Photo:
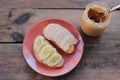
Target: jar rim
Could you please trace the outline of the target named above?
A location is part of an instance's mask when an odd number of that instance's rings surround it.
[[[87,5],[85,12],[85,16],[89,22],[90,22],[96,25],[103,26],[105,24],[109,23],[110,19],[109,10],[110,12],[110,7],[106,4],[102,2],[98,1],[94,1],[96,2],[93,2]],[[106,22],[98,23],[93,21],[89,18],[87,13],[90,8],[95,7],[93,6],[97,6],[104,7],[106,9],[106,13],[108,13],[108,20],[104,21]]]

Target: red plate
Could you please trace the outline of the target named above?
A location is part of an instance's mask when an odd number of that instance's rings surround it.
[[[69,72],[74,68],[76,67],[79,62],[81,58],[82,57],[84,44],[80,34],[79,33],[77,29],[70,24],[62,20],[54,19],[48,19],[50,20],[46,20],[41,22],[37,24],[32,28],[30,30],[27,34],[24,40],[23,47],[23,54],[28,64],[32,69],[41,74],[47,76],[55,77],[56,76],[60,76],[65,74]],[[64,65],[62,67],[58,68],[51,68],[43,64],[38,62],[34,55],[33,50],[33,46],[34,38],[35,40],[36,36],[41,35],[43,36],[43,29],[49,24],[51,23],[56,23],[62,26],[67,29],[77,38],[78,42],[75,46],[75,48],[72,54],[68,55],[70,54],[66,54],[62,51],[57,49],[60,49],[56,47],[56,48],[61,55],[63,56],[64,60]]]

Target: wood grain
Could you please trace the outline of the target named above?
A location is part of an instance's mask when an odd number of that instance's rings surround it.
[[[83,56],[82,59],[79,64],[74,70],[67,74],[63,76],[54,78],[46,77],[39,74],[34,71],[29,67],[24,58],[22,52],[22,44],[8,44],[2,43],[4,44],[0,44],[0,80],[35,80],[79,80],[77,79],[82,80],[119,80],[120,78],[120,57],[120,45],[118,46],[115,45],[117,44],[86,44],[85,47],[85,51]]]
[[[1,0],[0,1],[0,7],[3,8],[80,8],[81,9],[87,7],[85,6],[92,2],[95,1],[97,0]],[[116,5],[120,4],[120,0],[113,0],[115,1],[111,0],[98,0],[96,1],[100,1],[106,3],[111,7],[115,6]]]
[[[116,11],[111,14],[111,20],[110,25],[103,35],[99,36],[101,37],[93,38],[89,37],[83,34],[83,33],[80,28],[80,23],[83,12],[83,10],[65,10],[61,9],[57,10],[45,9],[47,10],[41,9],[0,9],[0,16],[1,14],[0,21],[0,42],[22,42],[26,33],[30,30],[29,29],[39,22],[44,20],[53,18],[57,19],[61,19],[66,21],[70,23],[77,28],[80,32],[83,38],[85,43],[116,43],[120,43],[120,39],[119,35],[120,33],[120,26],[119,28],[120,22],[120,11]],[[11,17],[7,17],[10,15],[11,15]]]
[[[111,7],[120,4],[120,0],[0,0],[0,80],[120,80],[120,21],[120,11],[118,10],[112,13],[111,16],[112,14],[110,25],[103,35],[100,36],[95,38],[91,37],[89,37],[82,32],[80,28],[80,23],[84,9],[85,9],[86,5],[94,1],[101,1],[108,4]],[[60,19],[64,20],[70,23],[77,28],[80,32],[85,43],[84,55],[83,56],[80,62],[76,68],[69,73],[63,76],[53,78],[44,76],[37,73],[30,68],[26,62],[22,53],[22,43],[24,38],[26,34],[30,29],[32,27],[37,23],[44,20],[48,19],[52,19],[50,18]]]

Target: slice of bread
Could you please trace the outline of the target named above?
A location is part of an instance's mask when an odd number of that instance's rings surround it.
[[[64,59],[62,57],[50,43],[42,36],[37,36],[34,41],[33,47],[33,51],[35,56],[38,61],[50,67],[61,67],[63,65],[64,61]]]
[[[43,31],[44,35],[46,38],[54,43],[61,49],[65,52],[69,54],[73,52],[74,48],[74,45],[77,44],[77,40],[72,34],[72,33],[65,28],[58,24],[52,23],[50,24],[48,24]],[[48,37],[45,35],[48,35],[52,37]],[[52,34],[49,34],[50,33]]]

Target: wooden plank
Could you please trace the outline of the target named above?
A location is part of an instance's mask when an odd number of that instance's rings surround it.
[[[4,44],[0,44],[0,80],[20,80],[18,79],[27,80],[79,80],[77,79],[82,80],[119,80],[120,78],[120,58],[120,45],[116,46],[116,44],[86,44],[85,47],[85,51],[83,56],[78,66],[73,70],[69,73],[63,76],[58,77],[54,78],[52,78],[44,76],[41,75],[32,70],[27,64],[22,54],[22,44],[6,44],[2,43]]]
[[[18,53],[22,53],[22,44],[20,43],[21,44],[17,43],[19,44],[7,43],[0,43],[0,53]],[[11,54],[9,54],[9,55],[10,55]]]
[[[11,1],[7,0],[3,0],[1,1],[0,2],[0,7],[3,8],[69,8],[73,7],[74,8],[81,7],[81,8],[85,6],[86,4],[86,0],[75,0],[77,1],[71,0],[33,0],[35,1],[31,0],[17,0]],[[83,4],[78,4],[81,3]]]
[[[0,0],[0,7],[3,8],[85,8],[87,4],[92,3],[90,2],[96,1],[96,0],[12,0],[13,1],[7,0]],[[116,6],[114,5],[120,4],[120,0],[114,0],[116,1],[110,0],[97,0],[97,1],[100,1],[106,3],[111,7]]]
[[[101,37],[93,38],[89,37],[83,34],[83,33],[80,28],[80,22],[82,17],[83,11],[84,10],[68,10],[58,9],[60,10],[54,9],[56,10],[49,9],[43,10],[45,9],[0,9],[0,37],[0,42],[22,42],[26,33],[27,33],[29,29],[35,25],[37,23],[44,20],[53,18],[60,19],[64,20],[70,23],[76,27],[80,32],[82,36],[85,43],[116,43],[120,43],[120,37],[118,37],[120,33],[120,26],[119,28],[120,22],[119,24],[120,18],[120,11],[116,11],[112,13],[112,15],[110,25],[103,35],[99,36]]]

